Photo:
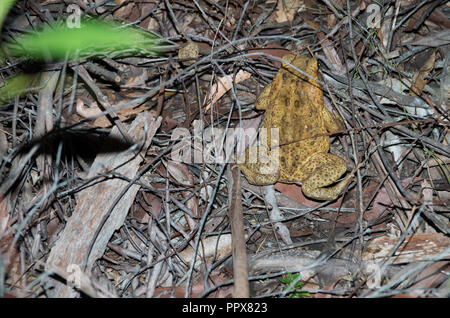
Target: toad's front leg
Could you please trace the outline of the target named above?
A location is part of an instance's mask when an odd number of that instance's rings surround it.
[[[279,179],[280,174],[279,167],[278,157],[265,146],[251,146],[246,149],[245,153],[244,162],[235,165],[239,167],[250,184],[257,185],[274,185]]]
[[[342,193],[348,182],[353,177],[353,173],[349,173],[345,178],[335,185],[328,187],[330,185],[334,183],[346,172],[347,168],[346,162],[340,157],[330,153],[318,153],[311,156],[301,168],[303,172],[307,177],[302,184],[302,191],[307,197],[318,200],[335,200]]]

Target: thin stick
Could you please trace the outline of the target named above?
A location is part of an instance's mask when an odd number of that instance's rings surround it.
[[[238,298],[245,298],[249,297],[248,266],[247,261],[246,244],[243,220],[242,205],[242,200],[240,170],[237,166],[231,170],[229,181],[230,182],[229,187],[229,214],[231,226],[232,238],[233,275],[234,283],[233,297]]]

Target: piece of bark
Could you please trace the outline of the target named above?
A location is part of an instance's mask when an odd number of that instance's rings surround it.
[[[433,234],[418,234],[407,236],[394,255],[391,259],[391,264],[411,263],[409,262],[425,261],[441,253],[450,246],[450,239],[443,234],[435,233]],[[377,261],[384,260],[391,252],[393,248],[397,243],[399,238],[395,237],[383,236],[371,240],[363,253],[363,259]],[[450,257],[448,254],[446,258]]]
[[[69,265],[82,267],[82,263],[99,226],[116,198],[127,185],[127,181],[117,178],[108,180],[100,182],[80,191],[78,198],[77,205],[55,245],[51,250],[47,263],[49,268],[56,268],[66,271]],[[87,273],[89,273],[95,261],[101,257],[111,236],[123,223],[133,202],[139,186],[133,184],[118,202],[99,233],[87,261]],[[130,179],[136,175],[143,157],[133,151],[126,150],[122,152],[100,152],[93,164],[88,176],[90,178],[118,167],[115,171]],[[141,150],[145,154],[156,131],[160,127],[161,117],[155,120],[149,113],[140,113],[128,128],[128,135],[133,137],[136,142],[146,142]],[[74,289],[53,279],[49,284],[54,286],[48,290],[48,297],[75,297],[79,294]],[[117,128],[113,127],[109,137],[123,139]]]
[[[324,285],[335,282],[341,277],[345,276],[349,272],[354,273],[361,272],[369,278],[375,277],[376,271],[384,261],[398,241],[399,237],[393,237],[383,236],[369,241],[365,248],[362,257],[361,263],[357,264],[349,262],[347,257],[340,259],[333,258],[323,262],[317,258],[322,251],[316,250],[292,250],[263,255],[258,254],[249,256],[249,274],[254,275],[263,272],[279,271],[300,272],[302,281],[307,281],[317,276]],[[393,257],[391,258],[389,263],[388,272],[394,271],[392,265],[425,261],[432,259],[445,251],[450,245],[450,239],[444,235],[436,233],[434,234],[416,234],[407,237]],[[380,280],[374,282],[368,281],[368,287],[379,287]],[[442,259],[448,259],[450,254],[442,256]]]

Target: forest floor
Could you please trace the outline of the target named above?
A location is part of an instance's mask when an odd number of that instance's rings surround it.
[[[195,0],[87,1],[36,0],[15,2],[2,27],[0,76],[0,296],[13,297],[231,297],[334,298],[367,297],[449,297],[450,226],[449,116],[450,68],[450,6],[447,1],[420,0],[398,1],[312,1],[308,0],[226,1]],[[315,200],[304,195],[301,180],[264,185],[250,183],[233,161],[241,156],[246,145],[256,141],[262,119],[279,127],[281,160],[291,173],[307,161],[286,151],[289,143],[299,142],[299,151],[316,153],[325,151],[288,137],[293,135],[330,141],[330,152],[346,161],[348,181],[336,200]],[[99,54],[75,57],[39,59],[11,54],[6,46],[26,34],[40,33],[40,27],[80,22],[80,29],[92,18],[115,22],[157,39],[147,51],[108,48]],[[307,57],[308,63],[318,63],[318,78],[303,68],[316,87],[313,94],[294,71],[277,74],[286,54]],[[320,131],[315,137],[304,132],[322,127],[325,117],[319,109],[327,109],[335,122],[341,117],[344,125],[337,131]],[[26,75],[27,84],[13,91],[11,80]],[[292,107],[297,102],[309,111],[307,121]],[[267,112],[255,109],[255,101],[267,101]],[[274,80],[267,98],[260,92]],[[335,164],[322,165],[334,174]]]

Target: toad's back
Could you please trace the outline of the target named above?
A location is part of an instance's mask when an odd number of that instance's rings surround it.
[[[256,108],[266,110],[262,128],[278,128],[280,144],[279,152],[280,158],[280,180],[285,182],[302,181],[305,177],[297,167],[305,163],[312,154],[319,152],[329,152],[329,136],[310,138],[319,134],[323,134],[327,132],[322,114],[325,110],[323,103],[323,93],[318,82],[307,77],[294,69],[289,65],[283,62],[282,66],[271,84],[262,93],[257,102]],[[288,55],[283,58],[313,78],[317,78],[317,60],[303,56]]]

